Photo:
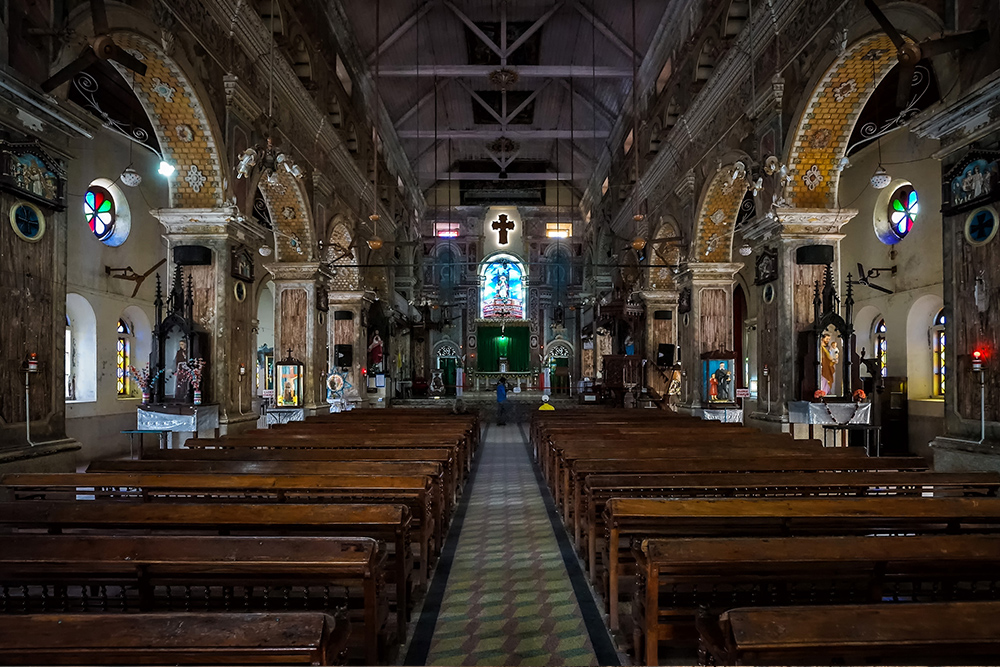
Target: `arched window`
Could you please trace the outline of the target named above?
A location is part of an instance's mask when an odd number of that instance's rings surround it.
[[[880,364],[882,378],[887,376],[887,334],[886,324],[884,318],[880,318],[874,326],[873,333],[873,338],[875,345],[876,358],[878,359]]]
[[[132,329],[124,319],[119,319],[117,329],[116,375],[117,385],[117,396],[122,397],[130,397],[132,385],[128,371],[131,364],[132,338]]]
[[[943,397],[945,393],[946,361],[946,351],[945,316],[943,308],[935,317],[931,330],[933,365],[933,396]]]
[[[523,319],[525,311],[525,273],[522,264],[511,255],[497,254],[483,261],[480,266],[481,294],[481,318]]]
[[[65,400],[70,401],[76,400],[75,376],[73,346],[73,340],[72,323],[68,314],[66,317],[65,342],[64,361],[64,378]]]

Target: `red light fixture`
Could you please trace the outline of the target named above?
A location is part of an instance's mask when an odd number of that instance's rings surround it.
[[[982,372],[982,353],[979,349],[972,352],[972,368],[973,372]]]

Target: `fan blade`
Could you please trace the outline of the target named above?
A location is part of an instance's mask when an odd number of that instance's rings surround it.
[[[899,77],[896,98],[896,105],[898,109],[905,109],[910,100],[912,87],[912,81],[915,70],[915,64],[907,64],[909,65],[899,64]]]
[[[95,35],[102,35],[107,34],[109,28],[104,0],[90,0],[90,5],[93,25]]]
[[[73,61],[61,69],[55,74],[41,84],[41,89],[47,93],[71,79],[78,73],[99,59],[93,50],[88,44],[77,58]]]
[[[980,30],[965,32],[923,42],[918,45],[924,57],[932,57],[960,49],[972,50],[987,42],[989,38],[989,32],[985,28]]]
[[[879,24],[898,50],[902,48],[905,43],[904,39],[873,0],[865,0],[865,6]]]
[[[136,58],[122,49],[117,44],[113,44],[106,48],[106,56],[109,60],[113,60],[130,70],[143,77],[147,70],[147,66]]]
[[[162,259],[161,261],[156,264],[150,269],[141,276],[143,278],[148,277],[154,271],[168,261],[166,259]]]
[[[893,291],[875,284],[873,284],[866,282],[865,284],[869,287],[887,294],[893,294]]]

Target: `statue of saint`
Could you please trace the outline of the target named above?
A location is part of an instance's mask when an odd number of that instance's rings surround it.
[[[732,377],[731,371],[727,369],[725,362],[722,362],[712,376],[716,380],[718,388],[716,401],[731,401],[732,399],[730,392]]]
[[[370,344],[368,348],[370,369],[369,372],[376,373],[383,373],[383,342],[379,334],[378,330],[375,330]]]
[[[178,343],[178,347],[174,361],[174,370],[175,384],[174,399],[179,400],[187,400],[190,388],[190,381],[186,372],[180,372],[188,360],[187,343],[186,339],[181,339]]]
[[[827,395],[831,394],[834,388],[836,363],[839,356],[839,351],[829,332],[824,332],[821,337],[820,351],[821,375],[820,389]]]

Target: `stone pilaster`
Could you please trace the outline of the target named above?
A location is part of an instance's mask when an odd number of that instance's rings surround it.
[[[840,273],[840,242],[844,235],[841,230],[857,213],[857,209],[810,209],[778,208],[775,217],[766,217],[743,231],[743,238],[755,244],[760,252],[762,248],[777,251],[777,279],[771,283],[775,292],[774,300],[762,305],[758,321],[758,369],[767,366],[769,374],[765,381],[762,375],[757,404],[760,418],[766,413],[772,419],[787,418],[787,401],[798,400],[799,385],[796,364],[799,333],[810,329],[813,321],[813,291],[816,280],[822,283],[825,266],[797,265],[796,252],[799,247],[821,244],[834,246],[833,273],[838,294],[843,295],[843,278]],[[766,403],[766,387],[770,384],[770,404]]]
[[[693,408],[699,408],[704,399],[701,392],[702,380],[701,354],[720,349],[733,350],[733,287],[736,275],[743,265],[739,263],[709,263],[693,262],[685,265],[677,280],[681,292],[690,290],[690,311],[680,315],[678,342],[681,350],[681,363],[685,381],[682,387],[682,401]]]
[[[319,262],[279,262],[265,265],[265,269],[272,274],[275,291],[275,361],[286,357],[290,353],[304,363],[303,404],[307,415],[326,411],[327,348],[329,337],[327,326],[327,313],[318,309],[318,298],[324,295],[330,276]]]
[[[174,275],[174,247],[194,245],[207,247],[212,253],[212,265],[184,267],[185,276],[191,276],[194,287],[194,318],[210,335],[208,366],[209,386],[203,388],[207,400],[220,405],[220,429],[224,434],[240,424],[249,427],[258,416],[251,410],[245,413],[237,403],[239,395],[238,372],[240,362],[245,364],[250,378],[256,365],[253,323],[256,316],[256,305],[250,295],[254,292],[252,284],[245,284],[245,298],[241,301],[237,299],[231,262],[233,248],[245,247],[255,254],[265,237],[260,229],[235,217],[231,208],[172,208],[152,211],[163,225],[168,259],[166,276]],[[248,408],[253,398],[249,383],[243,389],[244,408]]]
[[[331,364],[339,368],[335,354],[335,345],[352,345],[352,362],[347,368],[347,381],[352,387],[345,392],[345,398],[349,401],[362,399],[367,395],[365,379],[361,374],[361,368],[365,365],[367,357],[366,333],[361,324],[361,317],[366,305],[363,299],[364,291],[336,291],[328,294],[329,312],[328,333]],[[337,313],[350,313],[350,319],[338,319]]]
[[[678,318],[677,309],[679,293],[676,289],[651,289],[638,292],[646,307],[646,320],[645,343],[646,357],[655,363],[659,343],[677,345],[678,327]],[[671,320],[655,320],[655,312],[665,310],[671,312]]]

